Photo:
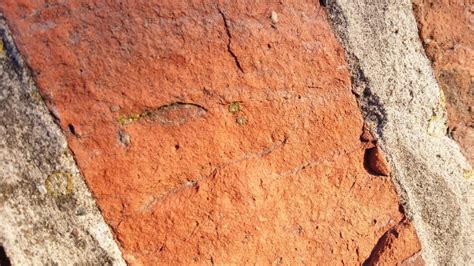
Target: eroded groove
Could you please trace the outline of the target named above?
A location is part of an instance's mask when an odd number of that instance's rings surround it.
[[[225,14],[221,9],[219,6],[217,7],[219,12],[222,17],[226,33],[228,38],[227,41],[227,50],[233,59],[237,67],[240,71],[240,72],[244,73],[243,67],[242,66],[237,56],[232,49],[232,35],[230,31],[230,25],[229,20]]]
[[[156,109],[151,111],[148,115],[151,120],[160,122],[160,124],[165,125],[181,125],[188,122],[190,120],[198,118],[202,116],[209,111],[202,106],[194,103],[177,102],[161,106]]]
[[[118,119],[119,124],[126,125],[146,118],[153,122],[158,122],[162,125],[181,125],[186,123],[192,120],[199,118],[203,116],[209,111],[204,107],[198,104],[185,102],[173,102],[173,103],[162,105],[156,108],[152,109],[147,109],[139,113],[132,114],[126,115],[121,115]]]

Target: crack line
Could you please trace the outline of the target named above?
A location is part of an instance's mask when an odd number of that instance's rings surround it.
[[[277,142],[271,146],[264,149],[260,151],[253,153],[249,155],[245,155],[238,159],[229,161],[215,167],[213,167],[209,174],[201,177],[195,180],[189,181],[170,190],[161,195],[157,196],[153,196],[149,203],[148,203],[138,211],[140,212],[144,212],[150,209],[158,203],[166,198],[171,195],[191,187],[199,190],[199,183],[207,179],[212,178],[216,176],[218,171],[222,169],[241,162],[246,161],[253,159],[261,158],[269,154],[276,149],[285,145],[288,141],[288,136],[284,136],[283,140]]]
[[[244,72],[244,71],[239,60],[237,56],[232,49],[232,36],[230,30],[230,25],[229,20],[225,14],[221,9],[220,6],[217,6],[217,8],[219,12],[222,17],[224,23],[225,31],[227,35],[228,39],[227,44],[227,50],[231,56],[232,56],[237,67],[243,74]]]

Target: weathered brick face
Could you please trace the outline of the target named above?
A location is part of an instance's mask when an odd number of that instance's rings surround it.
[[[368,258],[380,237],[403,220],[394,186],[389,178],[370,175],[364,167],[365,144],[360,141],[364,122],[350,88],[350,81],[343,50],[334,37],[323,9],[316,3],[297,1],[291,3],[267,2],[212,3],[207,1],[55,1],[7,0],[0,3],[0,9],[6,16],[20,50],[31,67],[41,91],[51,111],[59,120],[80,168],[106,219],[113,229],[128,262],[140,264],[173,263],[299,264],[339,262],[346,264],[362,263]],[[421,249],[412,227],[406,249],[389,256],[396,261],[405,259]]]

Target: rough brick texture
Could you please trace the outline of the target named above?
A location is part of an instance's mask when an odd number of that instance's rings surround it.
[[[32,69],[37,83],[52,113],[58,118],[79,166],[105,217],[114,230],[127,261],[133,264],[179,263],[294,264],[334,263],[357,264],[366,261],[381,236],[404,219],[393,184],[389,178],[370,175],[364,168],[365,143],[360,143],[363,121],[351,88],[344,52],[332,33],[324,11],[318,3],[302,1],[280,2],[231,1],[219,4],[208,1],[62,1],[4,0],[0,5],[14,34],[16,43]],[[414,236],[403,253],[392,259],[400,262],[420,250],[418,240]]]

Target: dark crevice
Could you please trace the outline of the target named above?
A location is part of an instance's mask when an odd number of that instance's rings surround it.
[[[230,30],[230,24],[228,19],[224,13],[219,6],[217,8],[219,12],[222,17],[224,23],[225,29],[228,39],[227,46],[227,50],[232,57],[238,69],[243,73],[244,73],[244,71],[239,60],[237,56],[233,51],[231,45],[232,47],[232,36]]]
[[[77,133],[73,124],[69,123],[68,126],[68,128],[69,132],[75,136],[77,136]]]
[[[169,104],[163,105],[157,108],[153,111],[151,112],[157,112],[161,110],[167,109],[172,107],[187,106],[193,106],[202,110],[205,112],[208,112],[208,110],[204,107],[200,105],[195,103],[181,102],[177,101],[179,102],[174,102]]]
[[[363,165],[366,171],[370,174],[375,176],[379,176],[380,174],[373,170],[370,165],[370,161],[372,156],[371,154],[373,153],[376,148],[365,149],[364,156]]]
[[[350,65],[351,63],[351,81],[353,89],[352,91],[355,95],[357,99],[365,121],[370,122],[376,125],[376,132],[380,138],[383,134],[383,130],[382,130],[385,125],[387,120],[387,116],[386,111],[381,102],[380,98],[372,92],[370,83],[360,65],[359,60],[355,55],[348,54]]]
[[[54,123],[57,125],[61,128],[61,124],[60,119],[57,115],[48,108],[48,111],[52,118]]]
[[[375,125],[376,128],[373,133],[377,133],[378,137],[383,137],[383,128],[386,124],[387,120],[387,116],[386,111],[379,97],[372,92],[370,81],[365,74],[363,69],[356,55],[350,52],[349,48],[345,47],[346,60],[349,64],[351,75],[352,92],[356,97],[359,107],[362,112],[365,121]],[[328,9],[328,14],[332,26],[337,33],[336,36],[340,43],[344,45],[348,39],[347,33],[348,25],[348,20],[338,4],[334,1],[321,1],[325,2]]]
[[[10,260],[7,255],[3,246],[1,244],[0,246],[0,266],[10,266],[12,265]]]
[[[385,109],[382,104],[379,97],[371,92],[370,88],[367,86],[363,93],[363,97],[358,100],[362,103],[361,108],[363,112],[366,121],[374,122],[377,128],[376,129],[378,135],[381,136],[383,135],[383,130],[382,130],[386,123],[387,119],[387,115]]]
[[[18,54],[15,49],[14,44],[10,43],[6,36],[7,36],[5,30],[1,29],[0,30],[0,41],[2,41],[7,55],[9,60],[10,60],[12,68],[16,74],[20,77],[22,77],[22,73],[23,73],[20,59]]]

